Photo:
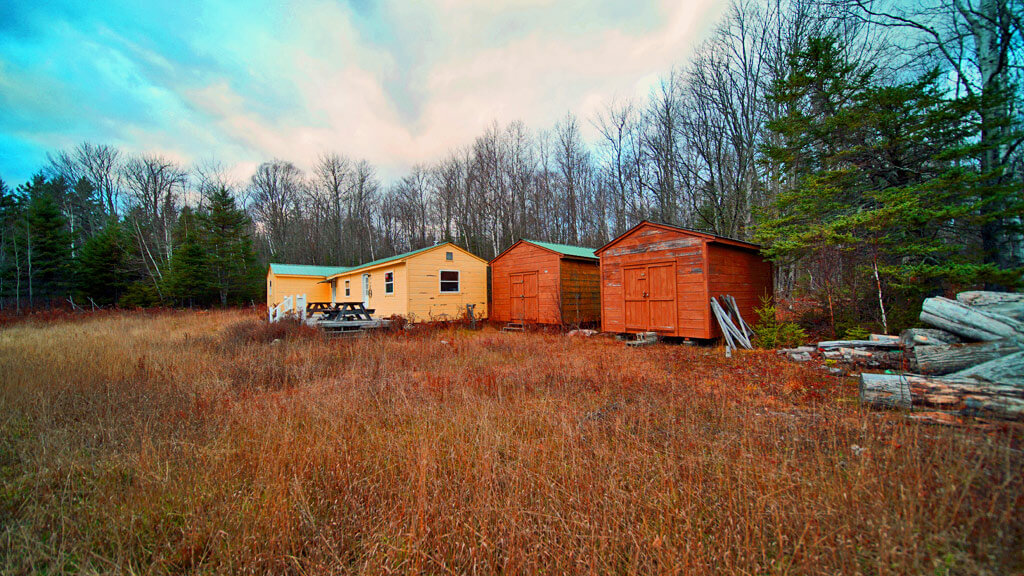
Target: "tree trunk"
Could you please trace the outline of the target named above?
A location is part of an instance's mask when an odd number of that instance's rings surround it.
[[[1024,337],[1024,323],[1003,315],[974,309],[956,301],[940,297],[925,299],[919,320],[933,326],[972,340],[992,341],[1004,338]]]
[[[926,407],[954,411],[967,415],[982,415],[1011,420],[1024,420],[1024,388],[1019,387],[984,383],[970,378],[930,377],[916,375],[872,374],[861,374],[860,391],[861,404],[876,407],[910,409],[917,407]]]
[[[904,349],[915,349],[918,347],[926,347],[938,345],[942,345],[959,344],[963,342],[961,338],[949,332],[943,330],[922,328],[905,329],[901,334],[901,343]]]
[[[969,377],[999,384],[1018,386],[1024,392],[1024,352],[1019,351],[1010,355],[999,357],[952,374],[953,377]]]
[[[1005,339],[980,343],[956,345],[922,346],[915,348],[915,354],[917,361],[917,371],[922,374],[931,375],[951,374],[1022,350],[1024,346],[1019,341]]]
[[[1024,294],[1005,292],[977,291],[968,291],[957,294],[957,301],[983,311],[991,312],[1008,316],[1017,320],[1024,320]]]

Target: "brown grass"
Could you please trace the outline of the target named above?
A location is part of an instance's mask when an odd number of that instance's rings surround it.
[[[19,323],[0,331],[0,572],[236,573],[443,573],[1004,574],[1024,569],[1024,465],[1017,428],[969,430],[914,424],[899,414],[862,411],[856,406],[854,385],[760,351],[726,361],[719,350],[676,346],[629,349],[606,337],[580,339],[548,334],[513,334],[455,329],[403,331],[357,340],[330,340],[297,326],[268,326],[248,312],[168,313],[153,315],[111,314],[72,323]]]

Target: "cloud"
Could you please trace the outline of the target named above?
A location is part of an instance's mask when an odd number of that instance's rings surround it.
[[[76,2],[47,11],[35,4],[17,1],[0,35],[0,176],[21,181],[45,162],[45,151],[87,140],[114,143],[131,152],[154,151],[188,162],[215,156],[235,174],[270,158],[283,158],[307,168],[321,152],[330,151],[372,161],[386,178],[397,178],[413,164],[437,160],[453,148],[469,144],[491,124],[522,120],[534,130],[547,129],[570,110],[585,120],[615,97],[642,97],[660,75],[685,59],[723,10],[716,1],[593,4],[582,0],[512,0],[353,1],[348,3],[320,0],[243,7],[235,3],[205,3],[194,10],[181,10],[178,3]]]

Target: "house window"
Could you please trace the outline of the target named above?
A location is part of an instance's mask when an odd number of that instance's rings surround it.
[[[453,261],[453,252],[449,252],[451,251],[447,252],[446,253],[446,260],[449,261]]]
[[[268,280],[268,296],[272,296],[272,280]]]
[[[344,287],[345,285],[345,296],[348,297],[351,295],[350,292],[350,282],[349,280],[345,280]]]
[[[460,292],[460,275],[459,271],[440,270],[440,293],[456,293]]]
[[[394,294],[394,277],[393,272],[385,272],[385,294]]]

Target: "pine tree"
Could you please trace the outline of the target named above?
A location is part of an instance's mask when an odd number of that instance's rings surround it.
[[[214,284],[210,281],[215,268],[207,249],[208,244],[203,231],[199,226],[198,219],[190,208],[186,207],[182,211],[175,233],[175,247],[168,272],[165,278],[165,288],[168,295],[179,303],[190,307],[195,305],[204,306],[211,304],[214,297]]]
[[[940,88],[937,71],[911,82],[887,86],[873,83],[869,74],[858,74],[831,39],[815,39],[791,60],[792,72],[775,90],[772,97],[788,106],[788,114],[769,124],[784,144],[768,149],[767,156],[782,166],[791,179],[789,191],[781,195],[761,223],[758,237],[769,245],[769,255],[778,260],[819,262],[818,273],[830,311],[840,307],[851,314],[847,320],[862,321],[868,309],[883,329],[913,321],[909,315],[891,323],[888,312],[894,299],[901,301],[900,310],[914,310],[920,297],[931,291],[995,281],[1012,285],[1020,271],[999,271],[979,250],[986,203],[1006,195],[1006,190],[992,188],[990,178],[980,172],[977,161],[978,149],[969,136],[977,130],[976,104],[967,99],[948,99]],[[838,307],[837,298],[852,305]]]
[[[211,266],[210,282],[217,294],[220,306],[226,306],[230,301],[241,302],[254,298],[262,286],[262,268],[258,266],[250,234],[250,221],[247,215],[235,205],[235,200],[227,188],[219,186],[208,195],[209,205],[199,216]]]
[[[0,308],[5,308],[11,303],[20,311],[21,297],[22,268],[24,264],[24,255],[20,239],[21,235],[21,224],[23,217],[24,203],[0,178]]]
[[[65,296],[72,284],[73,269],[71,255],[71,240],[66,221],[61,213],[56,196],[58,183],[49,182],[41,174],[19,189],[28,201],[24,217],[24,241],[29,285],[29,303],[33,306],[38,298],[51,299]]]
[[[121,224],[115,219],[111,219],[105,227],[86,241],[79,251],[77,284],[79,292],[86,297],[91,298],[97,305],[108,305],[117,303],[124,293],[129,283],[130,275],[130,252],[131,242]]]

